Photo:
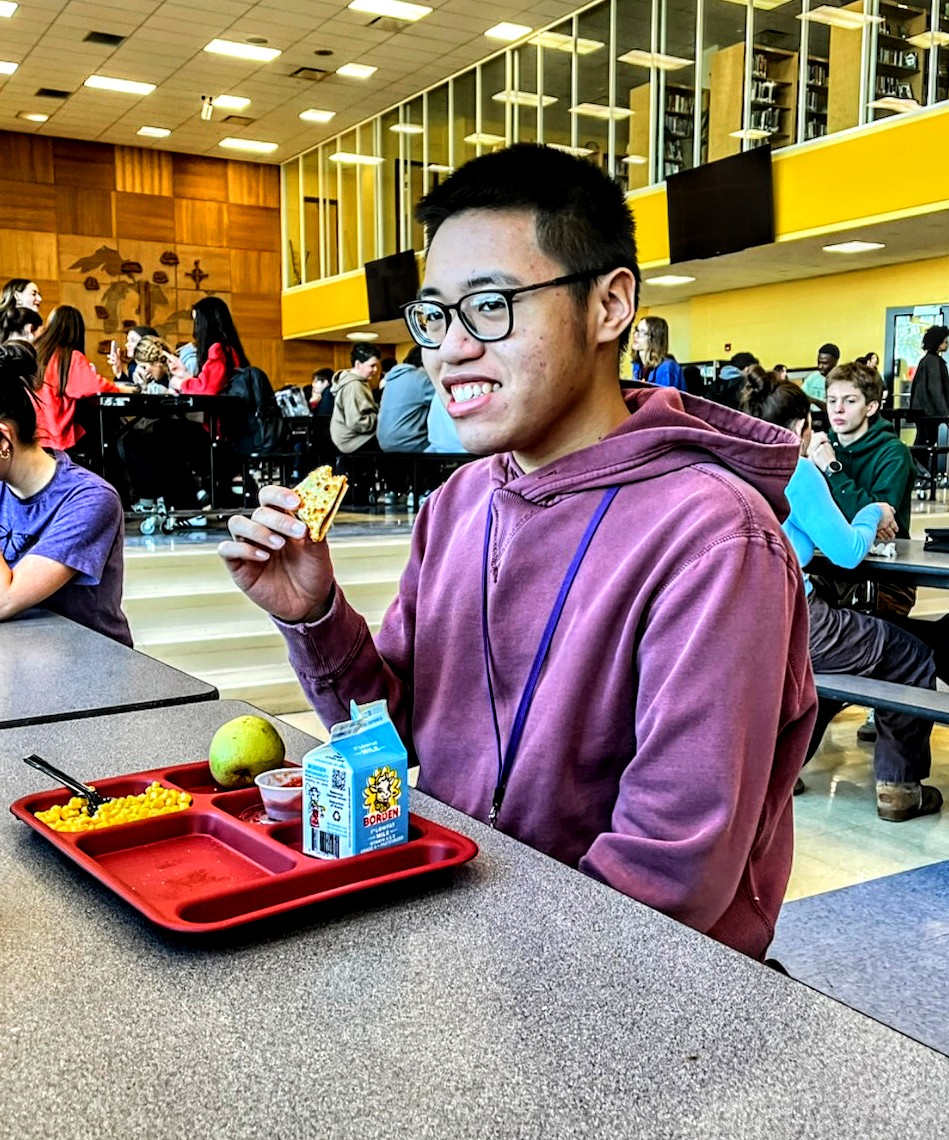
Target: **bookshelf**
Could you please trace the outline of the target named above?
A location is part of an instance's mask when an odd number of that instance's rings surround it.
[[[691,86],[666,81],[663,117],[664,174],[671,174],[692,167],[694,131],[694,104],[695,94]],[[628,153],[649,157],[650,151],[649,126],[649,85],[645,84],[630,90],[630,108],[634,113],[630,120]],[[648,163],[628,166],[628,189],[635,189],[647,185],[649,174]],[[702,90],[703,154],[707,145],[708,91]]]
[[[828,117],[828,76],[829,60],[809,55],[808,60],[805,101],[804,123],[805,121],[804,139],[808,140],[822,137],[827,133]]]
[[[750,127],[769,132],[760,142],[769,142],[774,148],[787,145],[795,140],[797,103],[798,68],[798,53],[756,44],[752,63]],[[711,65],[711,90],[709,108],[709,161],[739,153],[742,148],[742,139],[733,137],[733,133],[742,129],[745,59],[744,43],[738,43],[715,52]]]

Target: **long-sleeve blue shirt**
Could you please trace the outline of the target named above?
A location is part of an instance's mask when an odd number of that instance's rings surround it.
[[[647,375],[637,355],[633,357],[633,377],[637,380],[643,380],[653,385],[671,387],[685,392],[686,388],[684,376],[681,368],[677,361],[671,357],[664,358],[657,367]]]
[[[842,567],[853,568],[861,562],[875,541],[877,530],[882,518],[882,509],[875,504],[864,506],[849,523],[833,499],[825,477],[811,460],[801,457],[785,491],[791,511],[783,526],[803,568],[808,565],[817,549],[832,562]],[[808,596],[812,591],[812,584],[805,573],[805,589]]]

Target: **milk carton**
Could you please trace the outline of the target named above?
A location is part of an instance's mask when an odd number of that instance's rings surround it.
[[[360,707],[351,702],[351,720],[332,727],[330,742],[312,750],[303,757],[303,853],[321,859],[337,859],[403,843],[408,839],[407,751],[389,717],[384,699]]]

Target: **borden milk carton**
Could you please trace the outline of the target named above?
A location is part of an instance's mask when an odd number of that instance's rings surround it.
[[[351,720],[333,726],[329,743],[313,749],[303,757],[303,853],[323,859],[342,858],[403,843],[408,839],[407,751],[389,717],[384,699],[361,706],[351,701]]]

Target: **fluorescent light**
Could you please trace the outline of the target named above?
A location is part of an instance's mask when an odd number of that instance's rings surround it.
[[[779,7],[788,2],[788,0],[752,0],[752,5],[755,9],[769,11]],[[727,1],[744,7],[746,6],[746,0],[729,0]]]
[[[270,153],[278,148],[278,144],[274,142],[260,141],[246,138],[229,137],[219,140],[218,145],[223,148],[256,153]]]
[[[885,248],[885,243],[869,242],[858,240],[851,240],[824,246],[822,247],[824,252],[843,253],[857,253],[870,251]]]
[[[533,30],[531,27],[510,22],[501,22],[484,32],[485,37],[508,42],[517,40],[527,35]]]
[[[434,173],[443,173],[448,174],[453,172],[454,168],[447,165],[434,163],[430,163],[426,168],[427,171]]]
[[[90,88],[112,91],[143,96],[149,94],[155,90],[156,85],[152,84],[97,75],[92,75],[85,80],[83,85]]]
[[[770,137],[773,132],[770,130],[759,128],[748,128],[730,132],[729,137],[738,139],[757,140],[766,139]]]
[[[604,42],[578,37],[574,37],[560,33],[547,31],[535,36],[528,42],[533,45],[549,49],[567,52],[572,54],[575,50],[577,55],[587,55],[601,49],[605,46]]]
[[[372,155],[366,155],[343,151],[339,151],[328,156],[330,161],[345,165],[359,165],[376,166],[381,164],[385,161],[383,157]]]
[[[18,6],[19,5],[12,0],[0,0],[0,17],[7,18],[12,17]]]
[[[512,90],[505,90],[492,95],[492,99],[499,102],[534,108],[541,106],[546,107],[554,104],[558,101],[556,97],[546,95],[541,97],[536,93]]]
[[[171,134],[171,130],[163,127],[147,126],[141,126],[136,133],[140,136],[155,138],[163,138],[167,137]]]
[[[332,111],[311,108],[303,111],[299,114],[299,118],[304,121],[324,124],[328,123],[334,118],[336,113]]]
[[[667,274],[644,280],[644,284],[650,284],[668,287],[672,287],[686,284],[696,281],[694,277],[685,275]]]
[[[914,99],[908,99],[891,96],[884,96],[868,103],[868,108],[874,108],[894,111],[895,112],[909,112],[921,109],[921,105]]]
[[[634,49],[618,57],[618,61],[631,65],[667,71],[677,70],[692,65],[694,61],[686,58],[638,49]]]
[[[635,154],[629,154],[621,158],[621,162],[628,165],[645,165],[648,161],[648,157],[643,155]]]
[[[593,153],[592,148],[582,147],[578,147],[562,144],[547,142],[546,145],[550,147],[577,157],[586,157]]]
[[[611,106],[593,103],[581,103],[569,108],[570,114],[602,120],[622,120],[630,118],[634,113],[631,109],[618,106]]]
[[[232,95],[219,95],[212,98],[214,108],[232,111],[241,111],[250,106],[251,100],[248,98]]]
[[[499,136],[494,134],[482,132],[474,132],[464,137],[463,141],[471,145],[481,145],[488,146],[505,144],[507,139],[503,136]]]
[[[927,31],[907,38],[906,42],[920,49],[926,50],[936,47],[944,47],[949,45],[949,32],[937,31]]]
[[[389,129],[391,132],[408,135],[419,135],[424,133],[424,127],[418,124],[404,123],[398,123],[393,125]]]
[[[351,0],[347,7],[352,10],[384,17],[389,17],[409,22],[414,22],[431,13],[431,7],[413,3],[409,3],[404,0]]]
[[[358,64],[344,64],[336,70],[336,74],[344,77],[360,79],[367,79],[379,69],[373,66]]]
[[[883,17],[870,15],[847,8],[839,8],[827,5],[822,5],[805,13],[798,14],[796,18],[800,20],[810,21],[849,30],[858,30],[866,25],[876,23],[883,23]]]
[[[4,61],[0,61],[0,75],[11,75],[17,70],[18,64],[14,62]]]
[[[49,115],[41,113],[34,113],[21,111],[17,113],[17,118],[23,120],[31,122],[40,123],[48,121]]]
[[[370,332],[353,332],[346,334],[347,339],[358,342],[364,342],[373,341],[378,339],[379,334],[375,332]]]
[[[271,62],[282,54],[280,50],[263,47],[259,45],[219,39],[213,39],[202,49],[206,52],[265,63]]]

